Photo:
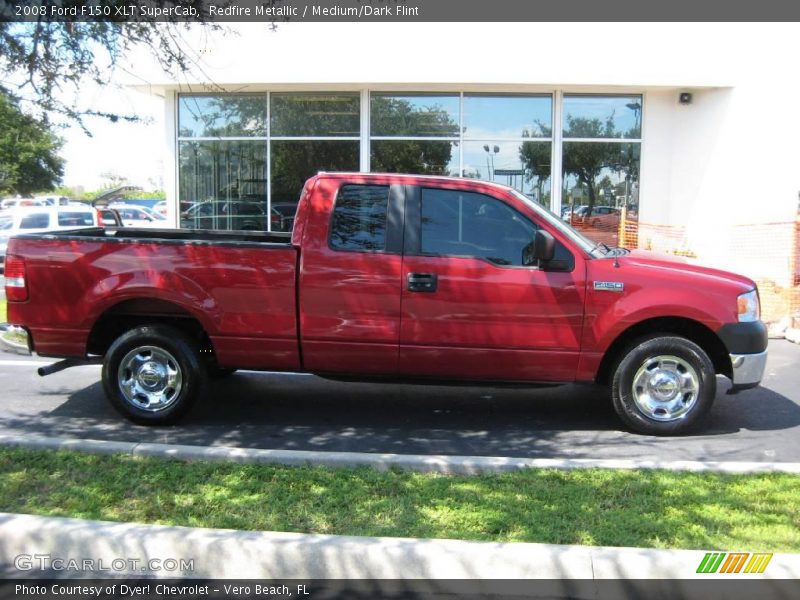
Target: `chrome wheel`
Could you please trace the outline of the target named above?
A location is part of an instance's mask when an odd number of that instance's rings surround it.
[[[636,406],[643,415],[651,419],[664,422],[675,421],[684,418],[697,401],[700,388],[697,372],[685,359],[671,355],[663,355],[650,358],[644,361],[634,376],[632,386],[632,394]]]
[[[119,387],[126,401],[137,408],[149,412],[157,412],[165,410],[175,402],[179,396],[183,385],[183,377],[181,368],[174,356],[162,348],[151,346],[140,346],[127,353],[120,362],[117,375]]]

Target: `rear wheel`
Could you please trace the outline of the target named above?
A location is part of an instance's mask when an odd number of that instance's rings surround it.
[[[617,364],[612,381],[612,397],[615,410],[629,428],[639,433],[659,435],[671,435],[685,433],[701,422],[711,409],[716,395],[716,379],[712,363],[703,349],[693,342],[685,338],[662,334],[641,339],[628,347]]]
[[[174,423],[187,413],[202,393],[206,385],[207,375],[196,345],[179,330],[169,326],[154,325],[138,327],[123,334],[111,345],[104,358],[102,373],[102,381],[107,398],[118,411],[130,420],[140,424],[157,425]]]

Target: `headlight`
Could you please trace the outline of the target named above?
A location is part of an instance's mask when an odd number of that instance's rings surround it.
[[[758,295],[756,290],[752,290],[752,291],[742,294],[737,298],[738,318],[739,322],[749,322],[758,321],[760,317],[760,311]]]

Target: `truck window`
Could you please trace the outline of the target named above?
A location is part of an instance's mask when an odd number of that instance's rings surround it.
[[[421,202],[421,250],[422,254],[482,258],[499,265],[522,266],[523,248],[533,240],[536,229],[534,224],[514,209],[497,199],[480,193],[428,188],[423,188]]]
[[[34,213],[24,216],[21,220],[20,225],[20,229],[43,229],[49,227],[49,213]]]
[[[371,185],[345,185],[339,191],[333,213],[331,225],[330,246],[335,249],[357,251],[385,251],[389,186]]]
[[[58,212],[58,225],[67,227],[70,226],[92,226],[94,223],[92,214],[85,212]]]

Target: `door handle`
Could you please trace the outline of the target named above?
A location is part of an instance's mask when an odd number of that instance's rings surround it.
[[[426,292],[430,293],[437,291],[438,277],[436,274],[428,273],[409,273],[407,276],[407,289],[411,292]]]

